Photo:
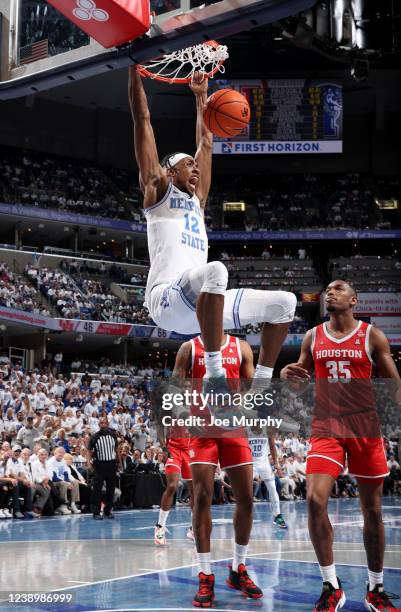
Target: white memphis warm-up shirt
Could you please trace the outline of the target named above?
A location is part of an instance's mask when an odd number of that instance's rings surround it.
[[[184,271],[206,264],[208,256],[208,241],[203,212],[200,206],[199,198],[195,195],[190,196],[170,183],[166,193],[161,201],[144,210],[147,222],[147,234],[150,265],[145,294],[145,305],[152,290],[155,286],[177,280]]]
[[[253,463],[254,477],[259,476],[265,480],[273,478],[272,471],[269,459],[270,448],[269,445],[268,438],[264,437],[252,437],[254,435],[251,429],[248,429],[248,441],[253,457]]]

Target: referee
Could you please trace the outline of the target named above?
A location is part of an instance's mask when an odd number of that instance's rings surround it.
[[[111,519],[115,518],[112,512],[113,501],[116,483],[117,461],[120,462],[117,436],[115,432],[108,427],[108,421],[106,417],[100,417],[99,422],[100,430],[95,434],[91,436],[88,449],[89,453],[88,459],[89,465],[93,463],[94,473],[92,499],[93,518],[96,520],[103,520],[100,513],[103,483],[106,482],[106,501],[104,511],[104,517]]]

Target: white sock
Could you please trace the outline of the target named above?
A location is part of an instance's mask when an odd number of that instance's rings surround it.
[[[205,352],[204,356],[206,372],[205,376],[208,378],[215,378],[225,376],[225,371],[222,365],[222,356],[221,351],[209,352]]]
[[[160,509],[159,513],[158,524],[164,528],[166,527],[167,520],[170,511],[165,511],[161,509]]]
[[[273,508],[273,516],[276,517],[279,513],[280,515],[280,503],[279,496],[277,492],[276,485],[274,480],[265,480],[265,484],[268,490],[269,496],[269,500],[272,504]]]
[[[273,368],[264,366],[258,364],[255,371],[251,386],[251,390],[264,390],[270,385],[270,381],[273,375]]]
[[[375,586],[379,584],[383,586],[383,571],[379,572],[374,572],[368,569],[369,587],[370,591],[374,590]]]
[[[238,566],[241,564],[245,564],[248,547],[248,545],[242,545],[235,543],[234,544],[234,557],[233,561],[232,566],[233,571],[237,572],[238,570]]]
[[[200,566],[200,571],[205,574],[208,575],[212,574],[211,569],[211,554],[212,553],[209,552],[205,553],[197,553],[199,566]]]
[[[324,582],[329,582],[335,589],[339,589],[339,585],[336,574],[335,564],[331,564],[333,565],[325,566],[319,566],[321,573],[323,581]]]

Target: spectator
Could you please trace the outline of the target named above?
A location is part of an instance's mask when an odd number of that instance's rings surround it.
[[[34,497],[34,512],[41,516],[51,493],[51,483],[53,474],[52,473],[48,466],[48,453],[45,448],[41,448],[38,452],[38,460],[32,466],[32,474],[35,494]]]
[[[65,450],[63,446],[59,446],[55,449],[53,457],[50,458],[48,462],[48,467],[52,474],[52,489],[61,500],[61,505],[56,510],[55,514],[67,515],[71,514],[71,510],[68,507],[68,491],[72,490],[73,486],[69,479],[69,472],[68,467],[64,460]]]
[[[32,452],[35,442],[35,440],[40,437],[40,433],[38,429],[34,428],[33,421],[33,416],[27,416],[26,425],[21,428],[18,433],[16,438],[17,442],[23,446],[29,448]]]

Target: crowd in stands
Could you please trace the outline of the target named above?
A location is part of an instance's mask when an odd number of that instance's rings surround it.
[[[124,219],[133,219],[132,211],[126,206],[118,188],[101,169],[88,162],[47,155],[41,153],[16,149],[2,149],[0,153],[0,200],[7,202],[22,204],[43,208],[54,208],[58,210],[88,215]]]
[[[105,278],[111,282],[126,284],[141,285],[145,285],[146,281],[147,275],[139,272],[128,273],[125,269],[115,263],[109,266],[104,263],[103,262],[97,265],[89,263],[84,260],[75,260],[69,261],[65,260],[61,260],[59,267],[62,271],[73,276],[92,276]]]
[[[211,194],[208,215],[209,213],[209,229],[230,229],[227,216],[222,225],[221,216],[222,204],[226,201],[244,201],[248,208],[244,216],[242,229],[246,231],[272,231],[306,229],[391,229],[391,222],[382,213],[377,206],[368,180],[357,173],[350,173],[342,175],[335,174],[277,175],[273,176],[231,177],[225,181],[222,176],[218,187],[214,187]]]
[[[263,176],[246,174],[234,177],[220,177],[211,192],[205,218],[209,230],[234,229],[229,217],[222,217],[223,202],[243,200],[246,204],[246,212],[239,227],[234,228],[249,231],[312,229],[388,229],[399,222],[399,216],[390,221],[376,204],[371,177],[363,177],[356,173],[343,174],[303,174]],[[2,147],[0,154],[0,199],[45,208],[54,208],[78,213],[139,221],[143,220],[141,209],[141,197],[136,175],[123,169],[97,167],[89,162],[47,155],[37,152]],[[397,195],[399,181],[395,180],[389,182]],[[377,190],[384,191],[379,180]],[[387,188],[387,193],[394,193]]]
[[[85,320],[100,320],[124,323],[147,324],[152,323],[147,310],[139,304],[124,303],[105,286],[101,281],[84,278],[78,273],[75,279],[65,272],[66,266],[61,269],[39,268],[28,263],[25,269],[25,274],[38,289],[54,306],[64,318],[77,318]]]
[[[4,307],[13,308],[44,315],[48,315],[49,311],[46,306],[41,303],[40,297],[34,287],[28,284],[23,277],[11,271],[4,262],[0,262],[0,305]]]
[[[362,291],[395,293],[401,291],[401,261],[393,257],[382,257],[380,256],[364,257],[359,254],[352,257],[346,257],[335,259],[330,262],[330,269],[333,279],[335,276],[345,278],[351,281],[357,291]]]
[[[132,507],[132,475],[140,471],[163,474],[167,457],[160,444],[156,427],[152,421],[150,396],[147,379],[153,376],[169,374],[161,365],[140,364],[126,367],[123,375],[117,374],[124,368],[106,361],[94,365],[77,357],[71,365],[73,372],[67,376],[59,372],[63,355],[48,360],[49,366],[25,372],[20,364],[12,364],[6,355],[1,355],[0,361],[0,519],[13,517],[17,519],[32,518],[55,513],[64,515],[90,511],[91,475],[87,450],[90,436],[98,431],[100,417],[106,417],[110,428],[116,431],[121,453],[121,463],[117,466],[119,481],[114,503],[117,508]],[[305,499],[305,459],[308,448],[307,436],[300,434],[276,434],[275,439],[279,465],[274,470],[277,489],[282,500]],[[386,449],[390,474],[385,483],[385,491],[389,494],[401,494],[401,471],[397,461],[400,430],[395,427],[386,440]],[[346,468],[336,482],[332,496],[358,496],[357,484]],[[232,501],[229,479],[223,471],[216,472],[215,503]],[[300,418],[307,417],[304,398],[292,398],[292,410]],[[254,500],[266,499],[266,492],[259,479],[254,479]],[[187,502],[188,491],[182,482],[177,501]],[[86,368],[98,370],[91,373],[81,371]]]

